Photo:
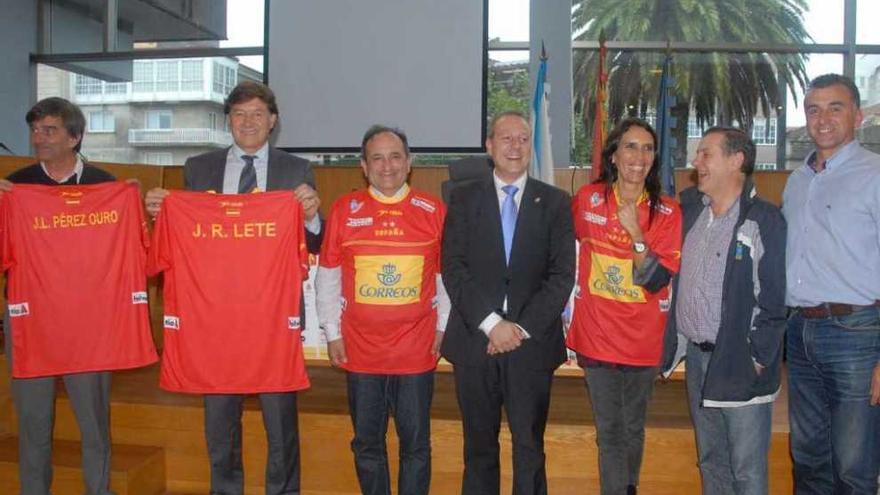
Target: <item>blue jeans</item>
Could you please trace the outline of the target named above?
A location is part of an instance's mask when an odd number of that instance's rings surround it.
[[[686,381],[690,413],[694,426],[703,494],[710,495],[726,494],[747,495],[766,495],[768,491],[768,457],[771,433],[772,402],[736,407],[704,407],[701,402],[706,372],[712,353],[701,351],[697,345],[688,343],[686,362]]]
[[[796,312],[789,319],[787,337],[789,372],[789,404],[791,451],[794,464],[795,490],[797,494],[855,494],[876,495],[880,468],[880,407],[869,406],[871,377],[874,368],[880,361],[880,308],[870,307],[844,317],[808,319]]]
[[[390,495],[391,491],[386,444],[386,436],[389,413],[393,413],[399,444],[399,465],[398,494],[425,495],[429,493],[431,471],[430,412],[434,382],[434,371],[411,375],[378,375],[347,372],[348,399],[354,434],[351,446],[355,459],[356,470],[362,493],[366,495]]]

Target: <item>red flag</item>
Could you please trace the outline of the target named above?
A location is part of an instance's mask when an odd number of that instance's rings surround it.
[[[599,72],[597,78],[595,113],[593,129],[592,156],[592,164],[590,176],[590,183],[599,178],[602,168],[602,151],[607,133],[605,124],[606,120],[605,104],[607,97],[607,82],[608,76],[605,69],[606,49],[604,34],[600,36],[599,63]]]

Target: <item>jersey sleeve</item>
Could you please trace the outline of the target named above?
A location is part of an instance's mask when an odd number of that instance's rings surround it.
[[[135,217],[136,222],[139,227],[139,237],[140,243],[145,250],[149,249],[150,243],[150,234],[144,213],[144,204],[140,195],[138,186],[134,184],[126,184],[127,189],[126,190],[129,197],[128,201],[132,203],[130,207]]]
[[[302,204],[298,201],[294,201],[295,206],[294,225],[295,232],[298,232],[297,247],[298,258],[301,270],[301,277],[304,281],[309,278],[309,256],[306,239],[307,234],[305,230],[304,211]]]
[[[659,263],[672,273],[678,273],[681,259],[682,229],[682,220],[680,206],[673,201],[664,199],[662,204],[666,213],[662,211],[656,212],[655,220],[657,224],[652,230],[655,234],[649,245],[653,253],[657,255]]]
[[[168,198],[167,197],[154,225],[152,240],[149,246],[147,265],[147,276],[153,276],[171,267],[171,262],[170,231],[168,226],[169,206]]]
[[[0,200],[0,267],[4,272],[15,264],[14,255],[14,245],[10,228],[10,212],[12,199],[10,192],[6,192]]]

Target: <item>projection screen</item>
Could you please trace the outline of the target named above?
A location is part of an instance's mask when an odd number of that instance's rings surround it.
[[[265,59],[265,78],[276,94],[280,111],[280,122],[275,145],[293,152],[327,153],[359,150],[362,134],[370,125],[378,123],[399,127],[407,133],[412,150],[423,152],[477,152],[483,149],[486,116],[487,0],[269,0],[266,5],[267,55]]]

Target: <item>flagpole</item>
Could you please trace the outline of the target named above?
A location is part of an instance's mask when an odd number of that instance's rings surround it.
[[[607,74],[605,69],[606,51],[606,43],[605,34],[604,30],[600,32],[599,40],[600,44],[599,53],[599,65],[597,77],[596,96],[593,129],[592,152],[592,156],[590,178],[590,182],[597,180],[601,174],[602,168],[602,152],[606,135],[605,122],[607,119],[605,109],[605,104],[607,97]]]

